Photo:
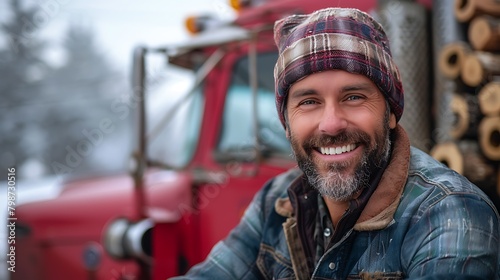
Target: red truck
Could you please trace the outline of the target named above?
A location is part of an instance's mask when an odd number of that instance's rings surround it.
[[[272,32],[274,21],[289,14],[306,13],[331,5],[355,7],[368,12],[375,7],[375,0],[352,1],[308,0],[273,0],[251,6],[251,1],[233,1],[240,9],[234,21],[219,23],[207,17],[192,18],[190,24],[199,32],[186,42],[158,48],[137,47],[134,53],[134,95],[138,111],[137,149],[133,156],[135,165],[130,174],[88,178],[66,183],[57,198],[20,205],[16,211],[15,273],[10,273],[11,279],[18,280],[41,279],[51,280],[66,279],[163,279],[184,273],[193,265],[203,260],[217,241],[225,237],[236,224],[255,193],[269,178],[294,166],[289,145],[275,111],[273,71],[277,55]],[[146,108],[148,81],[145,69],[148,58],[153,55],[166,57],[169,64],[192,71],[197,76],[193,87],[179,103],[172,106],[174,111],[183,108],[187,112],[182,133],[175,133],[162,121],[152,128]],[[162,152],[161,146],[171,144],[174,138],[181,140],[178,148],[183,157],[176,166],[169,164],[168,155]],[[171,120],[173,113],[167,112],[165,120]],[[158,134],[162,140],[151,143]]]

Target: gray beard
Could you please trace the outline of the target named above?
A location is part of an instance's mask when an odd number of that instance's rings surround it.
[[[351,176],[345,176],[337,171],[343,169],[338,167],[338,165],[331,165],[327,174],[322,176],[317,171],[312,161],[301,161],[299,165],[305,174],[310,185],[317,189],[322,196],[339,201],[347,201],[353,197],[359,191],[368,185],[370,175],[367,157],[363,155],[363,158],[355,171],[355,174]]]
[[[291,138],[293,154],[297,161],[299,166],[306,176],[310,185],[314,187],[324,197],[339,201],[347,201],[351,199],[361,190],[369,185],[372,170],[377,167],[381,167],[383,163],[388,161],[391,147],[389,121],[389,116],[387,113],[382,135],[375,135],[375,145],[369,150],[364,153],[358,165],[355,169],[354,174],[344,176],[341,171],[347,167],[348,163],[332,164],[328,165],[328,171],[326,175],[320,175],[315,165],[310,156],[297,154],[298,144],[294,139],[293,134]]]
[[[390,141],[387,136],[383,149],[379,152],[375,151],[370,152],[369,154],[365,153],[355,170],[354,174],[350,175],[343,175],[340,171],[347,167],[340,164],[330,165],[329,170],[326,175],[320,175],[315,167],[314,163],[310,160],[298,160],[299,167],[300,167],[306,176],[310,185],[317,189],[322,196],[338,201],[348,201],[361,190],[369,185],[372,167],[378,167],[384,162],[388,160],[390,148]],[[375,163],[377,164],[370,164],[370,162]]]

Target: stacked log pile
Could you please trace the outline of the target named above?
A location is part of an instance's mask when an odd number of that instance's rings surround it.
[[[445,99],[452,116],[452,122],[440,120],[438,111],[435,117],[438,124],[448,123],[450,127],[444,126],[437,127],[436,143],[430,153],[434,157],[466,177],[486,192],[499,207],[500,199],[500,0],[454,0],[454,18],[458,26],[463,27],[465,36],[454,41],[445,43],[437,54],[438,72],[437,76],[445,79],[441,84],[452,83],[451,90]],[[435,93],[443,96],[442,92]]]

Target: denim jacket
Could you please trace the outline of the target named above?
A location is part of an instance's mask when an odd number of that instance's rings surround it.
[[[353,228],[347,230],[339,240],[327,249],[320,259],[311,263],[307,247],[312,237],[304,229],[316,220],[308,214],[316,208],[309,202],[314,195],[310,195],[311,190],[304,189],[301,184],[303,173],[295,169],[272,179],[257,193],[238,226],[233,229],[227,238],[217,243],[205,261],[193,267],[186,276],[177,278],[194,279],[499,279],[499,216],[495,207],[483,192],[464,177],[444,166],[425,153],[410,146],[406,133],[398,126],[391,159],[375,191],[371,196]]]

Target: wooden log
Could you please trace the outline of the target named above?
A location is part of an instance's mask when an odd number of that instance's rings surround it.
[[[487,52],[478,51],[471,53],[467,54],[464,59],[460,74],[461,78],[465,84],[471,87],[478,87],[481,83],[490,81],[496,79],[500,76],[500,55],[495,54]]]
[[[491,116],[500,115],[500,82],[494,81],[487,84],[479,91],[478,96],[479,106],[481,111],[483,115]]]
[[[465,57],[471,50],[470,46],[467,43],[460,41],[452,43],[445,44],[441,50],[439,54],[438,60],[438,66],[442,74],[446,77],[450,79],[455,79],[459,78],[461,70]]]
[[[470,181],[476,184],[490,187],[495,185],[494,176],[495,170],[481,152],[479,146],[476,141],[470,140],[462,140],[464,141],[440,143],[434,146],[430,153],[432,157],[446,165],[452,169],[468,178]]]
[[[487,186],[489,187],[494,186],[496,181],[494,177],[496,171],[492,164],[488,160],[482,153],[477,141],[471,140],[464,140],[458,142],[458,147],[461,153],[464,158],[464,174],[468,179],[477,184],[485,187]]]
[[[500,197],[500,166],[497,171],[497,195],[499,195]]]
[[[500,19],[494,18],[490,16],[480,16],[472,20],[469,26],[468,33],[469,42],[475,50],[488,51],[494,52],[495,51],[500,51]]]
[[[464,161],[463,157],[460,152],[456,143],[449,141],[451,142],[445,142],[437,144],[430,150],[430,155],[437,160],[450,168],[454,170],[458,173],[463,175],[464,169]]]
[[[477,138],[477,131],[482,115],[479,108],[478,99],[476,96],[467,93],[461,94],[455,93],[452,95],[452,99],[450,105],[454,118],[453,125],[450,132],[451,137],[457,140],[463,138]]]
[[[496,161],[500,161],[500,116],[495,116],[493,117],[484,117],[481,121],[479,127],[479,133],[478,137],[482,153],[489,159]]]
[[[481,15],[485,14],[495,16],[500,16],[500,2],[496,0],[455,0],[455,5],[454,9],[455,11],[455,15],[458,21],[463,22],[467,22],[471,20],[475,17]]]

